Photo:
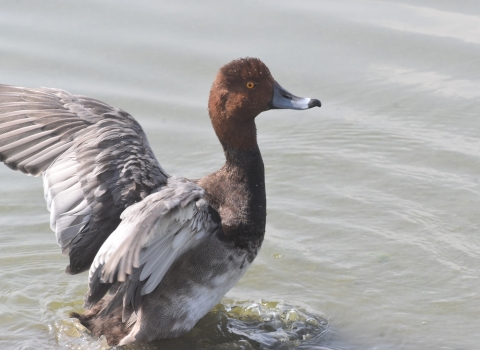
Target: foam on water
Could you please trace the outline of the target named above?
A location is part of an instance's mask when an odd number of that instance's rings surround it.
[[[171,349],[217,349],[242,349],[246,350],[261,349],[283,350],[298,349],[331,349],[326,346],[330,342],[327,335],[329,327],[328,321],[323,315],[284,303],[263,301],[253,302],[227,301],[218,305],[211,311],[188,333],[181,338],[157,341],[151,344],[131,345],[125,348],[138,350]],[[71,349],[96,349],[101,350],[109,348],[103,336],[98,339],[94,339],[88,330],[75,319],[64,319],[55,323],[49,327],[60,346]]]

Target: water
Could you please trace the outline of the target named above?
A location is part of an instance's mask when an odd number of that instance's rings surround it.
[[[3,1],[0,16],[0,82],[14,85],[59,87],[74,93],[91,96],[128,111],[144,126],[159,161],[170,173],[195,178],[216,170],[224,159],[207,116],[206,103],[210,86],[217,69],[232,59],[245,56],[261,57],[281,85],[298,95],[319,98],[324,107],[307,111],[270,111],[257,118],[259,141],[266,166],[268,206],[267,234],[262,251],[248,272],[222,304],[196,327],[198,333],[169,345],[177,349],[206,340],[209,348],[268,348],[275,337],[259,331],[266,327],[241,318],[238,313],[227,314],[228,307],[246,311],[251,305],[285,305],[325,321],[312,330],[311,335],[287,346],[306,349],[477,349],[480,342],[479,322],[480,308],[480,214],[480,141],[478,117],[480,113],[480,3],[424,0],[380,1],[286,1],[161,1],[125,2]],[[101,340],[92,339],[67,317],[71,311],[82,311],[87,275],[69,276],[62,273],[67,261],[60,253],[50,228],[40,180],[0,167],[0,175],[0,346],[10,349],[88,349],[105,347]],[[281,317],[281,310],[263,308],[258,315]],[[279,332],[289,332],[289,323],[278,324]]]

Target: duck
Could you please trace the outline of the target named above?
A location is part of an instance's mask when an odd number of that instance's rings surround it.
[[[220,169],[199,179],[189,179],[168,174],[157,160],[139,123],[128,113],[98,100],[52,88],[26,88],[0,84],[0,160],[10,168],[30,175],[43,177],[44,195],[50,215],[50,224],[63,254],[70,259],[65,273],[74,275],[88,270],[88,291],[85,296],[84,313],[71,313],[96,337],[105,336],[109,345],[123,345],[148,342],[158,339],[179,337],[192,329],[197,322],[216,305],[244,274],[257,255],[264,239],[267,214],[264,165],[257,141],[255,118],[261,113],[273,109],[304,110],[321,106],[320,100],[295,96],[280,85],[272,76],[268,67],[258,58],[247,57],[234,60],[220,68],[211,87],[208,103],[208,110],[212,126],[224,150],[225,162]]]

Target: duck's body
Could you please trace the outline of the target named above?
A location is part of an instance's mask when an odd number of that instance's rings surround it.
[[[136,325],[128,328],[129,322],[122,322],[123,304],[123,296],[119,293],[120,298],[108,315],[104,315],[101,310],[111,303],[113,298],[108,296],[83,315],[76,315],[85,326],[98,335],[105,334],[110,344],[127,344],[134,341],[150,341],[157,338],[171,338],[179,336],[188,331],[210,310],[215,306],[243,275],[257,255],[262,244],[265,231],[266,205],[263,162],[258,149],[252,150],[227,152],[227,162],[220,170],[201,179],[197,182],[205,191],[205,196],[196,203],[200,211],[211,212],[210,220],[213,224],[207,238],[183,253],[170,268],[154,291],[144,296],[134,320]]]
[[[111,297],[106,297],[91,309],[86,311],[83,315],[76,315],[85,326],[97,335],[105,334],[109,344],[126,344],[136,341],[146,342],[159,338],[170,338],[177,337],[189,331],[206,313],[212,309],[243,275],[257,254],[260,246],[245,248],[236,247],[234,243],[221,239],[217,236],[221,232],[216,232],[193,249],[188,250],[173,264],[156,289],[142,298],[141,305],[135,317],[133,326],[127,322],[122,321],[123,304],[121,302],[105,316],[101,311],[111,301]]]
[[[43,173],[46,197],[51,215],[51,222],[63,251],[70,256],[69,273],[77,273],[90,268],[89,291],[86,296],[87,311],[82,315],[73,314],[97,336],[105,335],[110,345],[150,341],[154,339],[177,337],[190,330],[240,279],[257,255],[264,237],[266,218],[266,200],[263,162],[256,140],[255,118],[260,112],[273,108],[305,109],[321,105],[318,100],[297,98],[281,88],[272,78],[267,67],[259,59],[240,59],[232,62],[221,69],[212,87],[209,102],[209,111],[213,126],[223,146],[226,159],[225,165],[217,171],[198,180],[170,177],[157,162],[139,125],[127,114],[95,100],[70,95],[62,91],[49,89],[33,90],[0,86],[0,159],[13,168],[35,175]]]

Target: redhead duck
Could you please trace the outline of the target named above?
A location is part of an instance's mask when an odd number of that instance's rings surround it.
[[[197,180],[171,176],[163,169],[153,154],[143,130],[133,117],[121,110],[89,97],[74,95],[62,90],[46,88],[34,89],[0,85],[0,158],[8,167],[34,176],[43,175],[45,197],[50,214],[50,225],[64,254],[71,260],[65,271],[73,275],[89,269],[89,290],[85,297],[85,314],[71,314],[97,336],[104,335],[111,346],[180,336],[190,330],[238,281],[258,254],[264,237],[266,218],[266,199],[263,161],[257,144],[255,118],[262,112],[271,109],[307,109],[321,105],[319,100],[294,96],[275,81],[266,65],[257,58],[243,58],[231,62],[220,69],[211,88],[208,107],[212,125],[223,147],[226,161],[218,171]]]

